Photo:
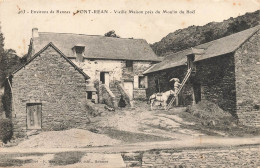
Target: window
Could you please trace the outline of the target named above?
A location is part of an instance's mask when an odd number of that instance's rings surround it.
[[[134,88],[147,88],[148,87],[148,83],[147,76],[134,76]]]
[[[133,61],[126,61],[126,66],[127,70],[132,72],[133,70]]]
[[[92,99],[92,91],[87,91],[87,99]]]
[[[139,88],[145,88],[145,77],[143,76],[139,76]]]
[[[83,57],[85,49],[85,46],[74,46],[73,50],[74,50],[76,56],[76,60],[79,62],[83,62],[84,58]]]

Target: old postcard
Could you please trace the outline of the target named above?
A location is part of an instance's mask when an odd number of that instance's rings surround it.
[[[216,167],[255,168],[260,167],[260,13],[260,1],[256,0],[87,0],[0,0],[0,152],[0,167],[71,167],[94,168],[155,167],[162,168]]]

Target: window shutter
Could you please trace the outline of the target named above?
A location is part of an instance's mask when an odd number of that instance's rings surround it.
[[[145,88],[148,88],[148,76],[145,76],[145,80],[144,78],[145,82]]]
[[[138,88],[139,81],[137,80],[139,80],[139,76],[134,76],[134,88]]]

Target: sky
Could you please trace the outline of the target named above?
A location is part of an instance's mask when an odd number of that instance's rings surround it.
[[[260,9],[260,0],[0,0],[0,18],[1,30],[5,38],[5,48],[11,48],[16,50],[18,55],[22,56],[27,53],[28,47],[32,33],[32,28],[38,28],[39,32],[47,32],[70,33],[94,35],[103,35],[110,30],[114,30],[120,36],[126,38],[139,38],[147,40],[148,43],[153,43],[159,41],[168,34],[176,30],[188,27],[192,25],[201,26],[211,22],[220,22],[229,18],[245,14],[247,12],[253,12]],[[143,11],[143,14],[129,13],[129,10],[139,11]],[[175,11],[178,13],[163,13],[163,10],[168,11]],[[128,13],[115,13],[115,11],[120,11],[124,10]],[[102,10],[106,13],[93,13],[98,10]],[[46,11],[49,13],[34,13],[38,11]],[[72,14],[79,10],[85,13],[80,13]],[[57,10],[66,12],[64,13],[57,13]],[[50,13],[52,9],[55,13]]]

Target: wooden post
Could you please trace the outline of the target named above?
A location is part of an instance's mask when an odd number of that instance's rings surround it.
[[[195,92],[193,84],[192,85],[192,105],[195,105],[196,103],[195,96]]]

